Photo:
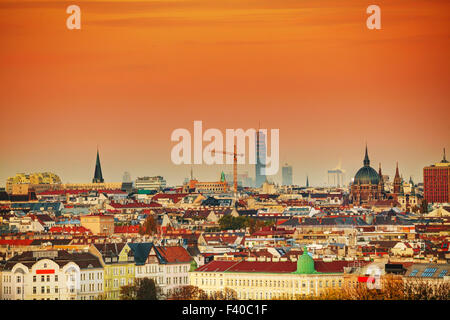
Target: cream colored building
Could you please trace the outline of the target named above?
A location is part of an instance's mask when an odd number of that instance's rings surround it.
[[[102,294],[104,290],[103,284],[104,270],[97,257],[89,253],[70,253],[66,251],[59,251],[52,250],[48,251],[29,251],[15,256],[7,261],[1,273],[1,289],[0,298],[3,300],[93,300]]]
[[[255,259],[250,258],[242,261],[221,261],[215,260],[201,267],[190,273],[190,284],[203,290],[208,294],[228,288],[236,291],[238,300],[252,300],[281,299],[286,300],[295,299],[301,296],[316,296],[327,289],[340,289],[344,287],[345,273],[337,271],[335,262],[326,263],[322,262],[316,266],[320,271],[316,270],[314,261],[304,249],[303,255],[298,258],[297,262],[285,259],[273,259],[268,261],[264,258]]]
[[[103,234],[110,235],[114,233],[114,215],[93,214],[89,215],[80,216],[80,222],[82,226],[90,230],[94,235]]]

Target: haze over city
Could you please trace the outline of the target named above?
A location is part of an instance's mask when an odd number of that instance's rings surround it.
[[[448,128],[449,74],[448,46],[450,5],[448,1],[430,1],[411,4],[410,1],[379,1],[383,11],[383,30],[373,33],[364,26],[365,13],[358,1],[230,1],[202,1],[139,2],[113,1],[78,1],[83,13],[83,26],[81,32],[68,32],[64,24],[66,1],[31,2],[23,1],[3,1],[0,5],[0,29],[3,45],[0,54],[1,77],[0,96],[1,105],[0,132],[9,139],[2,139],[0,146],[4,151],[0,168],[0,179],[2,186],[7,177],[18,172],[51,171],[59,174],[64,181],[77,182],[89,181],[93,172],[96,148],[99,144],[106,181],[120,181],[125,170],[133,176],[162,174],[169,184],[181,184],[184,177],[189,176],[190,166],[174,166],[170,160],[170,133],[177,128],[192,129],[193,120],[202,120],[206,128],[257,128],[259,121],[264,128],[280,129],[280,166],[287,162],[294,167],[294,184],[303,185],[308,174],[312,185],[325,185],[328,171],[341,161],[349,179],[360,166],[366,141],[374,167],[380,162],[385,173],[393,176],[397,160],[404,179],[422,180],[422,168],[441,159],[443,146],[448,148],[450,137]],[[195,175],[204,180],[217,179],[221,171],[231,171],[231,166],[194,166]],[[253,175],[252,168],[238,168]]]

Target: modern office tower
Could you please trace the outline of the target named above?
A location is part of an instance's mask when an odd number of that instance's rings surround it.
[[[328,171],[328,186],[335,187],[342,187],[344,184],[344,176],[345,172],[346,171],[341,168],[341,161],[339,161],[339,163],[336,168],[329,170]]]
[[[285,166],[282,167],[282,185],[289,186],[293,184],[293,173],[292,166],[289,166],[286,162]]]
[[[130,173],[127,170],[125,173],[124,171],[122,182],[127,183],[132,182]]]
[[[265,169],[267,152],[266,147],[266,134],[262,131],[258,130],[256,133],[256,153],[255,176],[255,187],[260,188],[262,184],[266,181]]]
[[[238,186],[243,187],[252,187],[254,184],[254,182],[252,178],[248,176],[248,172],[242,172],[237,175],[238,185]],[[227,182],[231,185],[235,184],[234,183],[234,177],[233,172],[228,172],[226,173],[225,174],[225,178]]]
[[[446,160],[445,149],[444,147],[443,160],[440,162],[430,166],[424,167],[423,171],[424,183],[424,199],[429,203],[450,203],[450,162]]]

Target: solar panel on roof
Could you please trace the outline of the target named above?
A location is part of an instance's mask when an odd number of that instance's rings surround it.
[[[422,277],[432,277],[436,271],[438,269],[436,268],[426,268],[422,274]]]
[[[443,270],[439,273],[438,277],[440,277],[440,278],[445,276],[446,275],[448,270]]]
[[[416,270],[415,268],[410,274],[409,276],[416,276],[416,275],[418,272],[417,268]]]

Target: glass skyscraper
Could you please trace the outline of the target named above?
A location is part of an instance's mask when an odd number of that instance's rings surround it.
[[[266,134],[262,131],[257,130],[256,135],[256,153],[255,176],[255,187],[258,188],[265,182],[266,178],[265,171],[267,151],[266,148]]]

